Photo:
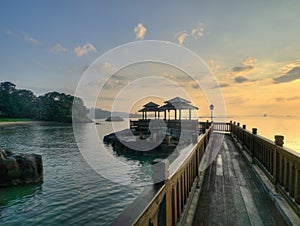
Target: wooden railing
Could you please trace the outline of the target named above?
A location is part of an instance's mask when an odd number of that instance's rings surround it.
[[[198,130],[198,121],[196,120],[173,120],[153,119],[152,120],[148,119],[140,119],[138,120],[130,120],[130,128],[139,130],[140,129],[148,129],[150,121],[162,121],[164,122],[166,127],[169,128],[180,129],[182,128],[194,130]]]
[[[275,135],[275,141],[272,141],[257,134],[257,129],[254,128],[250,131],[246,129],[246,125],[240,126],[240,123],[232,122],[229,125],[231,134],[243,147],[251,156],[253,163],[257,164],[264,172],[275,187],[286,199],[294,210],[300,217],[300,154],[284,147],[283,144],[284,137],[280,135]],[[228,131],[220,127],[214,127],[214,131]],[[224,123],[224,126],[228,126],[228,123]]]
[[[241,127],[239,123],[231,123],[214,122],[212,127],[210,122],[199,123],[199,127],[206,131],[200,136],[196,144],[189,148],[181,158],[177,158],[169,167],[169,175],[163,182],[154,184],[146,189],[111,225],[130,225],[173,225],[184,224],[185,217],[198,182],[199,166],[201,160],[209,141],[210,135],[212,131],[230,133],[244,148],[252,157],[253,163],[258,165],[265,173],[277,190],[283,194],[297,214],[300,216],[299,206],[300,202],[300,154],[292,151],[283,147],[283,136],[275,136],[276,140],[274,142],[261,136],[257,135],[257,129],[253,127],[252,131],[247,130],[245,124]],[[164,169],[168,169],[167,164]]]
[[[200,162],[208,144],[212,128],[210,127],[206,132],[198,137],[198,141],[194,144],[192,144],[182,151],[179,157],[174,160],[169,168],[169,176],[165,178],[165,181],[152,185],[145,191],[124,211],[121,214],[111,225],[169,225],[177,225],[180,221],[183,222],[198,182],[198,171]],[[163,169],[161,174],[165,173]],[[168,168],[166,163],[166,170]]]

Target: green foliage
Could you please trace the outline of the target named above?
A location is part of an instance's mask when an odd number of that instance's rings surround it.
[[[87,110],[80,98],[75,97],[63,93],[53,92],[48,93],[43,96],[36,97],[32,91],[26,90],[21,90],[15,89],[15,85],[9,82],[0,83],[0,118],[27,118],[35,120],[48,121],[68,122],[72,122],[72,115],[73,101],[74,103],[74,117],[76,121],[84,122],[88,121],[87,116]]]

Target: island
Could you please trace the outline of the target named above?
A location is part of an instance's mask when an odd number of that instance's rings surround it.
[[[111,116],[105,119],[107,120],[104,121],[124,121],[124,119],[122,117],[118,116]]]

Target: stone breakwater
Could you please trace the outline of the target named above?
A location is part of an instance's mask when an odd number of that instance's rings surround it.
[[[0,187],[4,187],[29,184],[38,183],[43,181],[43,164],[41,155],[33,154],[14,154],[10,151],[0,148]]]

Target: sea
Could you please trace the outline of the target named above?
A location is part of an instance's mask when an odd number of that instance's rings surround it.
[[[116,154],[110,145],[101,143],[104,135],[116,130],[128,127],[128,121],[113,124],[102,120],[97,120],[97,125],[93,123],[79,125],[83,134],[79,134],[80,139],[75,139],[72,125],[66,124],[32,124],[5,126],[0,129],[0,146],[16,153],[34,153],[43,155],[44,169],[44,182],[37,185],[22,186],[7,188],[0,188],[0,225],[108,225],[152,182],[151,175],[151,159],[139,157],[133,158]],[[266,117],[234,117],[229,120],[246,124],[248,129],[258,128],[258,134],[273,140],[274,135],[285,135],[285,146],[300,153],[300,125],[298,117]],[[99,141],[104,148],[98,150],[106,154],[102,156],[108,156],[116,162],[121,162],[127,165],[122,171],[128,183],[118,181],[120,171],[114,163],[108,168],[109,176],[96,170],[86,159],[79,147],[90,146],[90,137],[94,132],[95,125],[97,129]]]

